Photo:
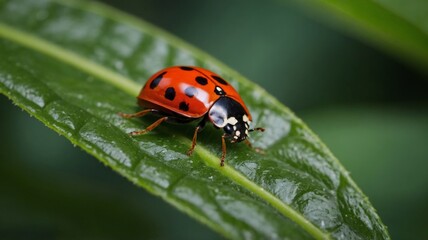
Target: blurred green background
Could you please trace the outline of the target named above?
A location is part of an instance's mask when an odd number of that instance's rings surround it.
[[[394,239],[428,239],[428,175],[428,75],[387,52],[376,49],[359,38],[339,31],[319,21],[318,16],[310,14],[293,5],[272,1],[219,0],[215,1],[172,1],[104,0],[109,4],[155,24],[214,56],[264,88],[289,107],[315,131],[351,173],[354,179],[370,199]],[[44,239],[59,236],[64,239],[121,239],[145,236],[151,239],[185,239],[191,237],[195,239],[220,239],[217,234],[163,202],[131,184],[96,160],[13,105],[4,96],[0,96],[0,158],[0,233],[6,239],[16,237],[16,232],[20,232],[22,239]],[[83,209],[88,213],[84,216],[78,213]]]

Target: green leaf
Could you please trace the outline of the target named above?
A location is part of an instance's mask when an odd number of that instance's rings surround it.
[[[319,16],[331,24],[337,27],[373,44],[382,49],[389,51],[426,71],[428,66],[428,2],[424,0],[394,0],[396,1],[382,0],[352,1],[332,0],[306,0],[304,1],[295,1],[297,4],[302,5],[306,9],[317,12]]]
[[[428,178],[424,177],[428,166],[427,158],[428,150],[425,146],[428,141],[428,108],[424,106],[416,107],[409,104],[405,106],[362,106],[351,108],[333,108],[316,111],[306,115],[305,119],[323,138],[341,159],[348,168],[354,169],[353,176],[364,189],[379,212],[388,214],[388,218],[382,219],[388,223],[391,235],[398,239],[428,239],[424,218],[428,213],[428,209],[421,206],[426,206],[426,198],[422,197],[427,195]],[[398,205],[403,207],[400,211],[396,211]],[[397,181],[397,176],[404,180]],[[358,149],[368,149],[362,152]],[[402,222],[405,217],[408,221]]]
[[[144,188],[229,238],[294,239],[389,239],[388,233],[370,203],[337,160],[304,123],[265,91],[209,56],[149,24],[97,3],[81,1],[56,1],[10,0],[0,2],[0,92],[9,97],[13,102],[62,135],[137,185]],[[156,118],[122,119],[117,112],[134,112],[138,110],[135,98],[146,79],[161,68],[171,65],[195,65],[211,69],[230,81],[242,95],[253,115],[255,125],[266,127],[265,134],[252,134],[254,145],[265,149],[265,154],[259,154],[242,144],[229,144],[225,167],[219,167],[219,157],[221,153],[220,132],[210,126],[200,134],[194,156],[188,157],[185,153],[188,148],[195,125],[162,125],[154,131],[140,137],[132,137],[127,133],[144,127],[153,122]]]

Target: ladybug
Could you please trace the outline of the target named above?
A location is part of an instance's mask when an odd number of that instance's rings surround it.
[[[231,143],[234,143],[243,141],[251,147],[251,143],[247,139],[249,132],[256,131],[264,131],[263,127],[251,129],[250,125],[252,118],[250,113],[239,94],[231,85],[218,75],[206,69],[192,66],[174,66],[160,70],[151,77],[149,79],[141,90],[138,98],[138,104],[145,110],[132,114],[118,113],[123,117],[128,118],[141,117],[149,113],[157,114],[161,117],[146,128],[142,130],[129,133],[134,136],[144,134],[152,130],[163,122],[189,123],[196,120],[200,120],[194,132],[191,147],[186,154],[191,155],[196,145],[197,135],[204,127],[207,121],[212,123],[218,129],[222,128],[224,132],[222,136],[222,153],[220,165],[224,167],[224,161],[226,154],[226,143],[225,139],[230,139]]]

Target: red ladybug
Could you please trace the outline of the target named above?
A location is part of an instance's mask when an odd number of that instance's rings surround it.
[[[163,69],[156,73],[150,78],[142,89],[138,97],[138,104],[145,109],[134,114],[128,114],[120,113],[120,115],[126,118],[140,117],[150,113],[154,113],[162,116],[159,119],[145,129],[138,131],[131,132],[130,135],[140,135],[152,130],[165,121],[172,122],[185,123],[197,120],[201,120],[195,130],[191,147],[186,154],[191,155],[196,145],[197,133],[201,131],[208,120],[217,128],[221,128],[225,131],[222,137],[222,153],[220,165],[223,166],[226,153],[226,147],[225,138],[230,139],[232,143],[244,141],[251,147],[250,143],[247,139],[248,133],[255,130],[264,131],[264,128],[258,128],[250,129],[250,124],[252,119],[251,115],[240,96],[234,88],[222,78],[216,74],[208,70],[199,67],[179,66],[175,66]]]

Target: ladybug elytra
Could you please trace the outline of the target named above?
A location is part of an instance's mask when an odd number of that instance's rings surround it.
[[[169,122],[186,123],[197,120],[201,120],[197,126],[194,133],[191,147],[186,154],[191,155],[196,145],[197,135],[204,127],[207,121],[211,122],[216,128],[221,128],[225,131],[222,137],[222,154],[220,164],[223,167],[226,154],[226,143],[225,139],[229,139],[232,143],[244,141],[247,145],[252,146],[247,137],[250,132],[255,130],[264,131],[264,128],[258,128],[250,129],[250,124],[252,119],[251,115],[240,96],[234,88],[222,78],[216,74],[208,70],[199,67],[179,66],[174,66],[163,69],[153,75],[146,83],[140,92],[138,99],[138,104],[145,110],[132,114],[119,113],[126,118],[141,117],[149,113],[154,113],[161,116],[158,120],[142,130],[131,132],[131,135],[140,135],[152,130],[165,121]]]

